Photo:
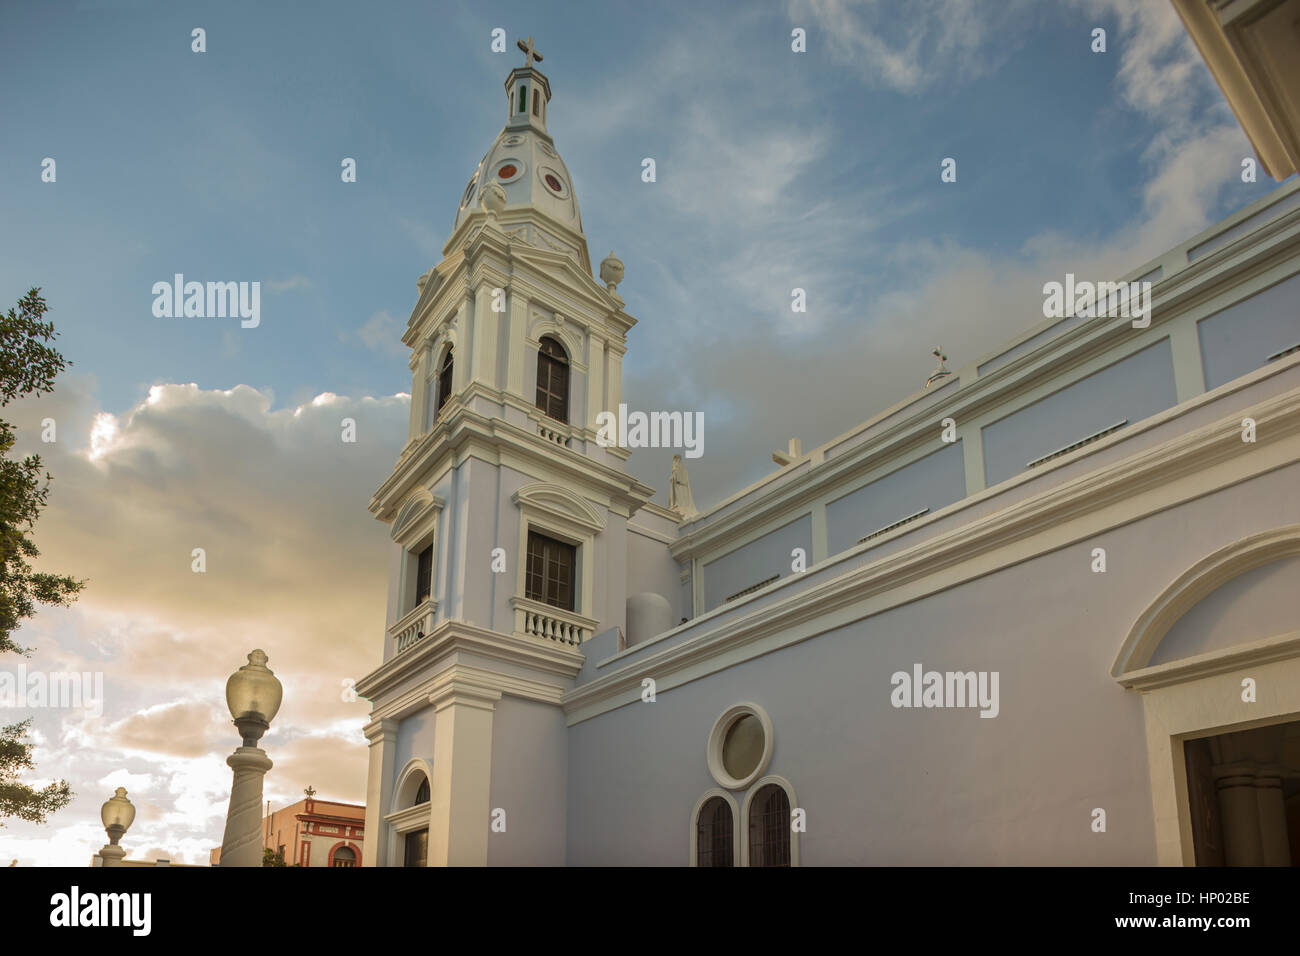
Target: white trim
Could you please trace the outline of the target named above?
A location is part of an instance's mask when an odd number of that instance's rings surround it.
[[[733,795],[725,790],[715,787],[705,792],[696,803],[691,813],[688,823],[688,867],[698,867],[698,822],[700,813],[707,802],[716,797],[721,798],[728,804],[732,817],[732,867],[738,866],[741,858],[740,851],[741,835],[742,831],[739,805]]]
[[[409,795],[404,792],[409,786],[414,776],[417,772],[422,774],[432,788],[432,772],[428,762],[421,758],[412,757],[397,775],[390,802],[390,808],[388,817],[419,805],[401,805],[408,799],[414,800],[414,792],[418,792],[418,783]]]
[[[1176,622],[1195,605],[1227,582],[1251,570],[1300,553],[1300,524],[1292,524],[1245,537],[1213,553],[1192,565],[1165,589],[1135,621],[1111,668],[1111,676],[1128,686],[1130,674],[1147,667],[1160,642]]]
[[[746,794],[741,809],[741,823],[742,829],[740,866],[748,867],[750,863],[749,856],[749,845],[750,812],[753,799],[767,785],[776,785],[785,790],[792,815],[796,809],[800,809],[793,786],[787,778],[777,775],[769,775],[756,781]],[[790,829],[790,867],[800,867],[800,833]]]

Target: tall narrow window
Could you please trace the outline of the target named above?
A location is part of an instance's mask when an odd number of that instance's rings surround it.
[[[415,606],[420,605],[431,596],[431,577],[433,558],[433,546],[431,544],[419,553],[417,563],[416,588],[416,597]]]
[[[525,596],[530,599],[571,611],[575,609],[573,584],[576,555],[576,547],[530,530],[527,541],[527,559],[525,577]]]
[[[453,349],[447,348],[438,376],[438,389],[437,410],[439,414],[450,397],[452,390],[453,374],[454,368]]]
[[[770,784],[763,787],[754,797],[750,805],[749,839],[750,852],[749,865],[753,867],[782,867],[791,865],[791,815],[788,796],[782,786]]]
[[[527,85],[520,85],[518,113],[527,113]]]
[[[733,824],[731,806],[722,797],[711,797],[701,808],[697,822],[697,867],[733,867]]]
[[[535,116],[540,116],[539,98],[539,91],[534,87],[532,101],[532,114]]]
[[[552,338],[545,337],[540,340],[538,354],[536,406],[547,416],[561,422],[568,423],[569,359],[562,346]]]

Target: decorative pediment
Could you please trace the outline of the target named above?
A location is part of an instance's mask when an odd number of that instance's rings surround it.
[[[1178,620],[1194,606],[1230,580],[1263,565],[1300,554],[1300,524],[1292,524],[1247,536],[1209,555],[1189,568],[1165,589],[1134,623],[1111,668],[1111,676],[1122,683],[1128,683],[1132,674],[1148,666],[1157,647]]]
[[[592,508],[584,498],[562,485],[544,482],[535,482],[522,487],[512,496],[512,500],[522,509],[531,509],[567,523],[573,524],[590,533],[597,534],[605,528],[605,519]]]
[[[400,544],[406,544],[427,528],[440,512],[445,504],[444,500],[425,489],[421,488],[415,491],[400,508],[390,530],[391,539]]]

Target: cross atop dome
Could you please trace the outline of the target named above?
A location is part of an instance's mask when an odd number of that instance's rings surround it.
[[[535,49],[534,44],[533,37],[529,36],[526,40],[517,40],[517,45],[519,49],[525,53],[526,59],[525,68],[532,68],[534,61],[541,63],[544,57]]]

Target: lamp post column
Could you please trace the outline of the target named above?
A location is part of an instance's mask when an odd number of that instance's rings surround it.
[[[269,757],[257,745],[280,707],[283,687],[266,665],[269,657],[259,648],[248,655],[248,663],[240,667],[228,680],[226,690],[227,703],[243,742],[226,761],[233,771],[233,781],[219,865],[252,867],[262,865],[262,806],[263,778],[273,765]]]

